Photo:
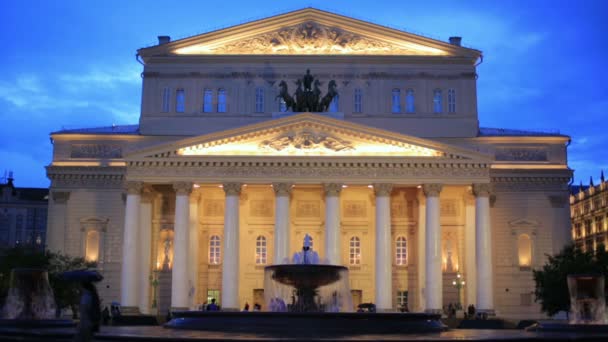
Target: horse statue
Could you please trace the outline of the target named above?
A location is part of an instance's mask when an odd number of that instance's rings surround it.
[[[322,83],[318,80],[315,80],[313,84],[314,86],[312,93],[310,110],[314,112],[315,112],[319,111],[320,107],[319,103],[321,92],[320,87]]]
[[[289,95],[287,83],[285,81],[281,81],[279,84],[280,92],[279,90],[279,95],[276,96],[276,98],[282,98],[284,101],[286,106],[286,110],[288,110],[291,108],[292,112],[296,110],[295,105],[296,103],[292,96]]]
[[[325,95],[321,100],[319,104],[319,110],[323,112],[327,111],[333,99],[338,93],[336,89],[337,87],[335,80],[331,80],[328,85],[328,89],[326,94]]]
[[[297,88],[294,94],[295,100],[295,105],[296,109],[293,110],[298,112],[305,111],[306,95],[304,91],[302,89],[302,80],[298,79],[295,83],[297,87]]]

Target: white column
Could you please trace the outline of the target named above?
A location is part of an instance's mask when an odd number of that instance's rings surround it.
[[[376,223],[375,254],[375,272],[376,270],[375,279],[375,303],[378,310],[383,311],[387,311],[391,310],[393,306],[392,297],[393,293],[392,286],[392,266],[391,253],[392,249],[391,238],[390,198],[392,188],[392,184],[374,184],[376,208],[375,223]]]
[[[425,258],[426,263],[425,268],[426,272],[425,287],[425,312],[439,313],[442,309],[442,271],[441,266],[442,262],[441,243],[440,208],[440,202],[439,195],[442,189],[442,184],[423,184],[423,191],[426,197],[426,213],[425,217],[426,221],[426,235],[425,242],[426,254]]]
[[[292,183],[273,183],[273,189],[275,193],[275,214],[274,241],[273,264],[281,264],[288,263],[289,259],[290,245],[290,222],[289,218],[290,202],[290,196],[292,188]]]
[[[123,240],[123,248],[121,278],[121,300],[122,312],[126,314],[137,313],[139,299],[138,295],[139,285],[137,274],[139,269],[138,257],[139,233],[139,221],[141,198],[142,182],[135,182],[131,181],[126,183],[127,196],[126,200],[125,217]]]
[[[172,185],[176,193],[174,229],[174,250],[172,274],[171,305],[171,310],[187,310],[189,306],[188,294],[190,289],[189,286],[189,262],[188,258],[189,254],[189,222],[190,218],[189,211],[189,196],[192,189],[192,184],[188,182],[177,182]]]
[[[490,209],[489,199],[491,192],[491,184],[473,184],[473,192],[476,197],[475,204],[476,230],[476,257],[477,279],[477,311],[493,314],[494,310],[493,291],[492,257],[491,234]]]
[[[227,310],[236,311],[240,310],[239,297],[239,197],[242,185],[239,183],[227,183],[222,185],[226,195],[225,200],[224,228],[223,241],[222,283],[221,302],[222,308]]]
[[[418,296],[418,310],[422,312],[425,311],[426,305],[426,295],[425,297],[426,289],[425,290],[426,282],[426,250],[425,246],[426,240],[426,201],[423,193],[421,189],[418,194],[418,218],[417,251],[418,289],[419,287]]]
[[[324,184],[325,196],[325,257],[330,265],[342,265],[340,235],[340,193],[342,189],[342,184],[333,183]]]
[[[476,259],[475,226],[475,202],[471,197],[470,193],[467,193],[464,200],[465,204],[465,249],[464,253],[465,257],[465,268],[464,273],[466,274],[465,281],[466,283],[464,287],[466,295],[466,299],[465,302],[467,306],[472,304],[477,307],[476,288],[477,280]]]
[[[191,309],[196,309],[197,304],[196,301],[198,286],[199,247],[199,238],[198,215],[198,208],[200,196],[200,192],[196,190],[190,195],[189,208],[189,275],[189,303]]]
[[[150,300],[151,278],[150,280],[151,270],[152,228],[152,199],[150,194],[146,194],[144,189],[144,195],[141,201],[140,209],[139,236],[140,243],[139,248],[139,309],[142,314],[150,314]]]

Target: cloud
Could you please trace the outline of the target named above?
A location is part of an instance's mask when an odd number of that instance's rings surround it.
[[[124,85],[137,85],[141,84],[141,67],[133,65],[116,68],[112,68],[111,70],[103,70],[95,69],[82,74],[78,73],[68,73],[59,75],[58,79],[62,82],[62,86],[68,90],[73,91],[81,91],[83,87],[86,88],[101,88],[112,89]]]

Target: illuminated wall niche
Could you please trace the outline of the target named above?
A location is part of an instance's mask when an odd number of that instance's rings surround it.
[[[103,269],[105,245],[105,234],[109,220],[106,218],[88,217],[80,220],[81,230],[82,254],[86,261],[97,262],[97,267]]]

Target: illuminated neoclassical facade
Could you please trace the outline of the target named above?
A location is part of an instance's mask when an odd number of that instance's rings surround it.
[[[573,186],[570,198],[571,215],[572,225],[572,238],[577,246],[583,250],[592,251],[596,250],[597,246],[601,244],[608,247],[608,182],[606,181],[602,171],[599,184],[594,186],[592,179],[589,186]]]
[[[263,301],[263,266],[283,262],[300,249],[304,234],[313,236],[313,247],[326,262],[349,266],[353,303],[374,302],[380,310],[393,310],[406,301],[410,311],[438,311],[449,303],[475,304],[478,309],[507,317],[538,317],[540,308],[533,302],[532,269],[543,264],[546,254],[556,252],[570,239],[568,193],[567,136],[502,129],[479,128],[477,108],[476,77],[481,51],[463,47],[455,36],[448,43],[313,9],[305,9],[175,41],[161,35],[158,45],[137,50],[143,69],[143,94],[139,124],[52,132],[55,153],[46,173],[52,181],[48,241],[49,248],[97,260],[105,278],[99,287],[105,302],[119,300],[124,308],[147,313],[168,308],[192,308],[212,297],[228,310]],[[334,98],[327,113],[290,113],[277,97],[282,80],[293,94],[307,68],[318,82],[323,96],[331,79],[336,81],[339,96]],[[451,284],[459,273],[466,281],[461,292]]]

